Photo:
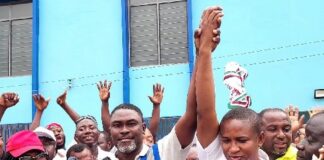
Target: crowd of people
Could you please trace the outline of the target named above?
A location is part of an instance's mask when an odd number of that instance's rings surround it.
[[[20,131],[11,136],[3,149],[4,143],[0,139],[0,159],[11,160],[110,160],[218,160],[324,160],[324,127],[322,123],[324,119],[324,112],[312,113],[311,118],[304,125],[304,117],[299,115],[298,108],[290,106],[285,110],[278,108],[267,108],[258,113],[249,108],[239,107],[229,110],[219,122],[217,115],[217,109],[215,101],[215,89],[212,65],[212,55],[220,42],[220,28],[223,15],[222,8],[217,6],[206,9],[203,13],[200,24],[194,35],[196,51],[196,60],[188,92],[185,112],[177,122],[171,132],[161,139],[156,139],[160,118],[160,105],[163,99],[164,87],[159,84],[153,85],[153,95],[148,98],[153,104],[152,118],[148,127],[144,122],[142,112],[140,108],[132,104],[121,104],[117,106],[110,112],[109,103],[111,83],[100,81],[97,85],[101,102],[101,122],[103,126],[102,130],[98,130],[98,123],[95,117],[90,115],[81,116],[67,103],[67,90],[57,98],[57,103],[70,117],[76,124],[73,146],[67,146],[63,127],[57,123],[51,123],[44,127],[40,126],[42,115],[49,103],[41,94],[33,95],[33,99],[37,109],[29,130]],[[19,102],[18,93],[7,93],[0,95],[0,120],[6,110]]]

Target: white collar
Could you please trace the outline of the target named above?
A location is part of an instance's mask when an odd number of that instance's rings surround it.
[[[135,160],[142,156],[145,156],[148,152],[150,148],[151,147],[149,147],[143,143],[142,146],[141,152],[137,155],[136,154]],[[116,155],[117,149],[117,147],[114,153],[113,152],[114,157],[118,158],[117,157]]]
[[[142,147],[142,149],[140,153],[137,155],[135,159],[136,159],[141,156],[145,156],[147,153],[149,149],[149,147],[145,144],[143,142]]]

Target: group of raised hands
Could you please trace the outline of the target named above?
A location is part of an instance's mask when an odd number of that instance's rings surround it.
[[[301,117],[299,113],[299,108],[297,106],[289,105],[285,110],[289,117],[291,122],[292,127],[292,131],[295,132],[299,129],[304,127],[304,123],[305,115],[301,115]],[[324,111],[324,108],[318,107],[314,108],[313,108],[308,111],[310,117],[311,117],[317,113]]]
[[[99,97],[102,102],[108,102],[110,95],[111,82],[107,82],[107,80],[103,81],[98,81],[97,86],[99,93]],[[161,104],[163,97],[164,89],[161,84],[157,83],[158,84],[153,85],[153,95],[148,97],[154,106],[158,106]],[[46,99],[40,94],[36,94],[32,96],[35,103],[36,108],[41,111],[43,111],[48,106],[50,99],[51,98]],[[7,93],[2,95],[8,97],[6,103],[7,108],[12,106],[16,104],[19,100],[19,98],[17,94],[13,93]],[[66,98],[67,100],[67,90],[65,90],[56,100],[57,104],[63,107],[67,106]],[[2,106],[2,103],[0,99],[0,106]]]
[[[153,85],[153,95],[147,96],[153,105],[152,113],[152,117],[148,129],[151,133],[153,137],[153,143],[155,142],[156,136],[158,129],[160,118],[160,104],[162,103],[164,91],[164,87],[161,84],[157,83]],[[108,102],[110,97],[110,91],[112,83],[105,80],[103,81],[99,81],[96,86],[99,92],[99,97],[102,103],[101,117],[103,126],[103,130],[107,132],[109,130],[110,120],[109,106]],[[41,118],[44,111],[49,104],[50,98],[46,99],[43,95],[39,94],[35,94],[32,96],[36,109],[37,109],[32,123],[29,130],[33,130],[40,125]],[[0,121],[6,109],[15,105],[19,102],[19,97],[17,93],[11,93],[3,93],[0,98]],[[62,94],[57,97],[56,101],[59,106],[68,114],[71,119],[75,122],[80,118],[79,114],[70,107],[67,101],[67,89]]]

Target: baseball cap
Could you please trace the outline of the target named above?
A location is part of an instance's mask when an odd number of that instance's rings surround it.
[[[22,130],[24,131],[20,131],[11,136],[8,140],[6,147],[7,152],[9,152],[12,156],[17,157],[18,157],[31,150],[38,150],[43,152],[45,151],[42,143],[38,137],[37,134],[31,131],[27,130]]]
[[[55,126],[55,127],[59,127],[59,128],[63,129],[61,125],[57,123],[54,122],[49,124],[45,127],[48,129],[49,129]]]
[[[56,139],[53,132],[43,127],[38,127],[32,132],[35,132],[38,136],[39,137],[44,137],[54,141],[56,141]]]

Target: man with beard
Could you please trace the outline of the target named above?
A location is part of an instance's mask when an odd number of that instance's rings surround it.
[[[264,133],[265,141],[263,145],[262,144],[262,149],[267,153],[270,159],[271,160],[295,160],[297,156],[297,149],[291,145],[292,141],[292,129],[291,122],[287,114],[284,110],[277,108],[268,108],[270,109],[265,109],[259,113],[260,116],[262,121],[262,129]]]
[[[80,117],[76,122],[76,124],[75,139],[78,144],[84,144],[88,146],[90,148],[91,152],[95,158],[100,159],[100,160],[106,158],[104,157],[108,157],[112,156],[111,153],[104,151],[98,146],[98,140],[99,134],[98,125],[96,119],[92,116],[80,116]]]
[[[298,151],[297,156],[297,160],[315,160],[319,159],[316,157],[320,157],[320,153],[319,151],[324,144],[324,126],[323,122],[324,118],[324,112],[321,112],[316,114],[310,118],[306,125],[306,130],[305,128],[306,135],[305,139],[299,144],[297,146]],[[323,152],[322,149],[321,152]]]
[[[125,160],[133,160],[144,159],[153,160],[158,158],[161,159],[172,159],[176,160],[185,159],[190,147],[195,131],[195,123],[188,123],[195,121],[196,117],[192,116],[192,118],[188,112],[193,110],[188,109],[184,116],[178,122],[169,134],[162,139],[157,142],[153,147],[149,147],[143,144],[143,134],[145,130],[145,125],[143,120],[143,116],[141,110],[137,106],[130,104],[121,104],[114,109],[111,114],[111,120],[110,129],[113,143],[117,150],[114,157],[108,157],[112,159]]]

